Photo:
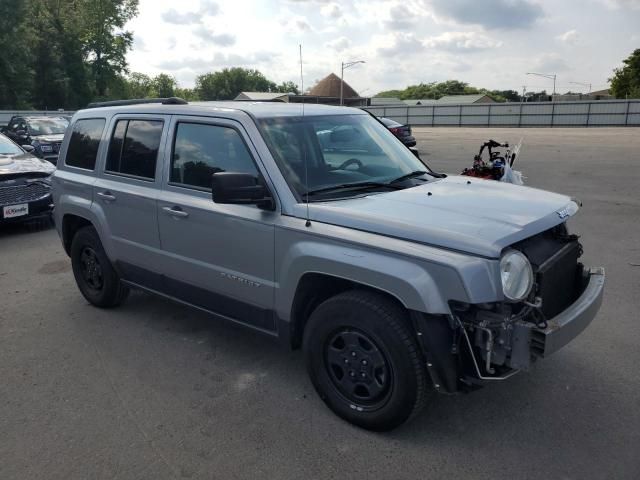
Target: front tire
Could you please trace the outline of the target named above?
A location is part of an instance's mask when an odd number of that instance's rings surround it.
[[[70,253],[74,276],[79,289],[84,297],[93,305],[102,308],[111,308],[119,305],[128,297],[129,289],[121,283],[119,276],[113,267],[106,254],[96,231],[92,226],[80,228],[73,238]]]
[[[427,379],[424,361],[409,323],[407,312],[393,301],[382,295],[370,291],[354,290],[339,294],[325,301],[314,310],[305,329],[303,343],[308,372],[316,390],[325,403],[340,417],[363,428],[376,431],[384,431],[393,429],[417,414],[425,403]]]

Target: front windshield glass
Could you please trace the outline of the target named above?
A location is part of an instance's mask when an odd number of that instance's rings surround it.
[[[57,134],[64,134],[66,129],[68,126],[68,121],[63,118],[44,118],[40,119],[29,119],[29,130],[31,134],[35,136]]]
[[[18,155],[24,152],[14,143],[2,135],[0,133],[0,155]]]
[[[413,172],[428,171],[424,164],[417,158],[382,125],[370,116],[365,114],[297,117],[284,117],[258,120],[259,127],[271,152],[288,182],[301,199],[309,192],[330,190],[334,187],[367,183],[386,184]],[[341,197],[360,194],[359,190],[347,188],[340,192]]]

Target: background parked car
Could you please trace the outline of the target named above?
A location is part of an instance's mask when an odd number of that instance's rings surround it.
[[[412,147],[416,146],[416,141],[412,134],[411,127],[408,125],[404,125],[393,120],[379,116],[379,120],[397,137],[408,147]]]
[[[55,165],[57,162],[60,146],[66,130],[69,124],[68,119],[62,116],[13,116],[4,132],[11,140],[22,146],[31,144],[34,148],[33,154],[50,162]]]
[[[0,133],[0,224],[11,221],[20,221],[49,216],[53,208],[53,204],[50,189],[50,178],[55,169],[51,163],[34,156]]]

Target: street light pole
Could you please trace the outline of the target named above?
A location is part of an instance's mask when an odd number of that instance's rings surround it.
[[[539,76],[553,80],[553,94],[551,95],[555,96],[556,94],[556,74],[545,74],[532,72],[528,72],[527,75],[534,75]]]
[[[341,62],[341,74],[340,95],[340,106],[344,105],[343,104],[343,98],[344,70],[351,67],[352,66],[361,63],[366,63],[366,62],[362,60],[346,62]]]

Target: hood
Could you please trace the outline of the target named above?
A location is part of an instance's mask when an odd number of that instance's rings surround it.
[[[497,259],[505,247],[555,226],[577,212],[578,206],[569,197],[541,190],[494,181],[458,176],[450,176],[415,187],[391,192],[373,194],[358,198],[309,204],[309,214],[312,220],[338,225]]]
[[[47,135],[31,136],[32,141],[36,140],[40,142],[53,143],[62,142],[63,138],[64,138],[64,134],[49,134]]]
[[[50,162],[38,158],[28,153],[17,155],[4,155],[0,154],[0,180],[4,177],[33,173],[41,175],[50,175],[55,171],[55,167]]]

